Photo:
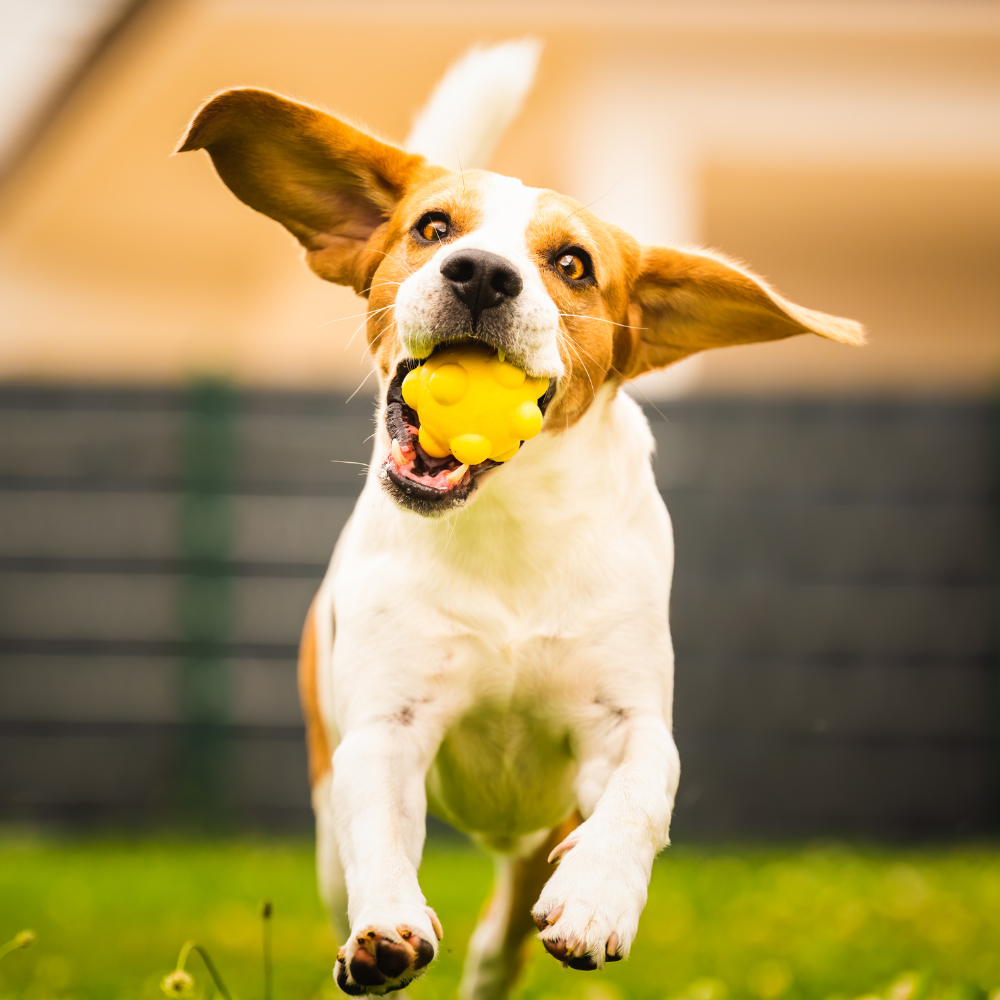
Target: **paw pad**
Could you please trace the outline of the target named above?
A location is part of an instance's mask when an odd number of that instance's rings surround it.
[[[404,988],[409,980],[398,982],[405,974],[423,969],[434,957],[434,946],[407,927],[398,927],[397,932],[402,940],[395,941],[370,928],[355,937],[357,947],[353,956],[348,960],[346,947],[339,952],[335,973],[337,984],[345,993],[355,996],[369,992],[385,993]]]

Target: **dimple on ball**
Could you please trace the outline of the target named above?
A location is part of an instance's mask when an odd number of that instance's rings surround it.
[[[405,403],[416,412],[420,421],[419,442],[428,455],[441,459],[450,454],[463,464],[475,465],[490,459],[499,462],[507,461],[517,453],[521,442],[535,437],[541,429],[542,414],[537,402],[548,388],[548,379],[528,377],[525,372],[484,348],[472,344],[438,350],[428,361],[408,374],[402,384],[402,395]]]

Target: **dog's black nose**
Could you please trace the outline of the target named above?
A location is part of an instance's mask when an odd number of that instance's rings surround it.
[[[444,260],[440,268],[442,274],[451,283],[457,297],[469,307],[474,325],[483,311],[518,295],[522,290],[523,282],[517,269],[503,257],[487,251],[471,249],[456,251]]]

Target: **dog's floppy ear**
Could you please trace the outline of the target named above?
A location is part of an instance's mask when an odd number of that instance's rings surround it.
[[[670,364],[686,356],[709,348],[774,340],[810,332],[846,344],[859,345],[865,342],[864,328],[854,322],[797,306],[781,297],[761,279],[720,255],[708,252],[690,252],[660,247],[643,247],[638,276],[632,291],[630,307],[631,344],[618,370],[628,379]]]
[[[309,265],[320,277],[364,291],[379,255],[362,253],[377,229],[388,219],[407,186],[427,167],[424,159],[401,150],[314,108],[294,102],[268,91],[244,88],[225,91],[210,99],[196,114],[177,152],[207,149],[221,178],[240,200],[286,226],[306,248]]]

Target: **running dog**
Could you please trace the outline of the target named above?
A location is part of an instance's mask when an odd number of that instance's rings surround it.
[[[321,893],[343,942],[334,975],[344,993],[381,995],[405,987],[434,960],[443,932],[417,881],[428,811],[471,835],[498,857],[496,885],[469,947],[461,995],[478,1000],[507,996],[531,934],[564,966],[589,971],[629,956],[655,858],[666,844],[680,767],[672,732],[673,657],[668,619],[673,553],[671,522],[652,476],[652,435],[641,409],[621,389],[629,380],[705,349],[813,334],[851,345],[864,342],[859,324],[794,305],[745,268],[715,252],[643,245],[568,197],[480,169],[451,170],[321,111],[261,89],[234,89],[213,96],[197,113],[179,149],[207,149],[221,179],[241,201],[283,224],[303,245],[308,264],[321,278],[352,287],[368,301],[367,337],[380,385],[375,450],[364,488],[308,615],[301,646],[300,683],[307,726]],[[403,377],[439,346],[469,340],[486,345],[532,377],[548,379],[542,432],[509,460],[462,467],[456,458],[431,456],[418,443],[419,420],[400,395]],[[451,146],[445,103],[422,126]],[[463,70],[472,87],[478,66],[474,57]]]

